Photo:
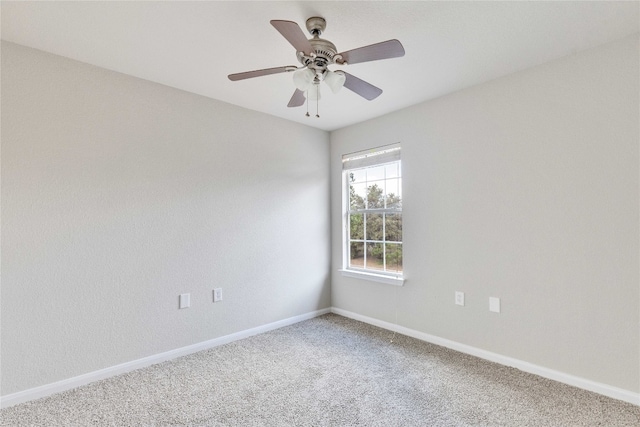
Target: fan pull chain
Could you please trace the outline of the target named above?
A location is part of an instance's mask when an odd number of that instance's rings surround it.
[[[319,118],[319,89],[318,85],[314,85],[316,86],[316,118]],[[310,117],[309,110],[309,90],[307,90],[306,93],[306,110],[307,110],[305,115],[306,117]]]

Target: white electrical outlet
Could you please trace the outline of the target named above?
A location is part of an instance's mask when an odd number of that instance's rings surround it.
[[[213,301],[216,302],[222,301],[222,288],[215,288],[213,291]]]
[[[489,310],[492,312],[500,313],[501,309],[500,308],[500,298],[494,297],[490,297],[489,300]]]
[[[464,306],[465,304],[464,300],[465,298],[464,292],[455,291],[455,304],[457,305]]]
[[[180,294],[179,299],[179,307],[180,309],[189,308],[190,306],[190,294],[188,293],[184,294]]]

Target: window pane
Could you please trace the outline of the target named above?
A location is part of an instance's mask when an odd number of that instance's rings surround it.
[[[345,170],[348,183],[348,192],[349,213],[346,218],[347,222],[347,236],[346,249],[349,253],[347,267],[358,268],[377,272],[402,273],[403,267],[402,228],[402,173],[400,160],[390,163],[375,165],[349,170]]]
[[[364,240],[364,214],[350,214],[350,240]]]
[[[350,209],[364,209],[365,207],[366,187],[366,183],[356,183],[354,184],[350,184],[349,191],[350,191],[349,198],[349,203]]]
[[[369,183],[373,181],[380,180],[384,180],[385,178],[385,167],[383,166],[374,166],[376,167],[371,167],[366,169],[366,178]]]
[[[366,243],[367,256],[365,268],[369,269],[382,270],[384,269],[383,260],[383,243]]]
[[[398,163],[391,163],[393,164],[388,164],[383,167],[385,167],[385,171],[386,179],[393,178],[395,178],[399,176],[399,172]]]
[[[383,240],[383,214],[367,214],[365,220],[366,218],[366,240],[376,240],[380,241]]]
[[[386,243],[386,255],[385,253],[386,260],[386,270],[393,272],[402,272],[402,244],[392,244]]]
[[[366,180],[366,169],[361,169],[359,170],[355,170],[349,171],[349,182],[352,183],[358,183],[365,182]]]
[[[371,185],[367,188],[367,209],[384,208],[384,188],[376,183]],[[381,184],[384,185],[384,182]]]
[[[396,213],[392,214],[385,214],[385,240],[391,242],[402,242],[402,213]]]
[[[350,255],[349,266],[364,268],[364,243],[360,242],[350,242]]]
[[[386,203],[388,208],[396,208],[400,206],[400,192],[399,190],[400,180],[396,178],[392,179],[386,180]]]

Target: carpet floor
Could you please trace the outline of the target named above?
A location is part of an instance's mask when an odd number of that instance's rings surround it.
[[[619,401],[408,337],[336,315],[331,314],[94,383],[48,397],[0,410],[0,426],[382,426],[515,426],[555,427],[574,426],[640,426],[640,407]]]

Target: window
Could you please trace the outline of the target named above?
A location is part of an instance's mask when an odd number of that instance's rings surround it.
[[[403,262],[402,229],[402,177],[399,143],[343,156],[343,168],[345,212],[344,267],[342,271],[347,275],[364,278],[395,284],[402,284]]]

